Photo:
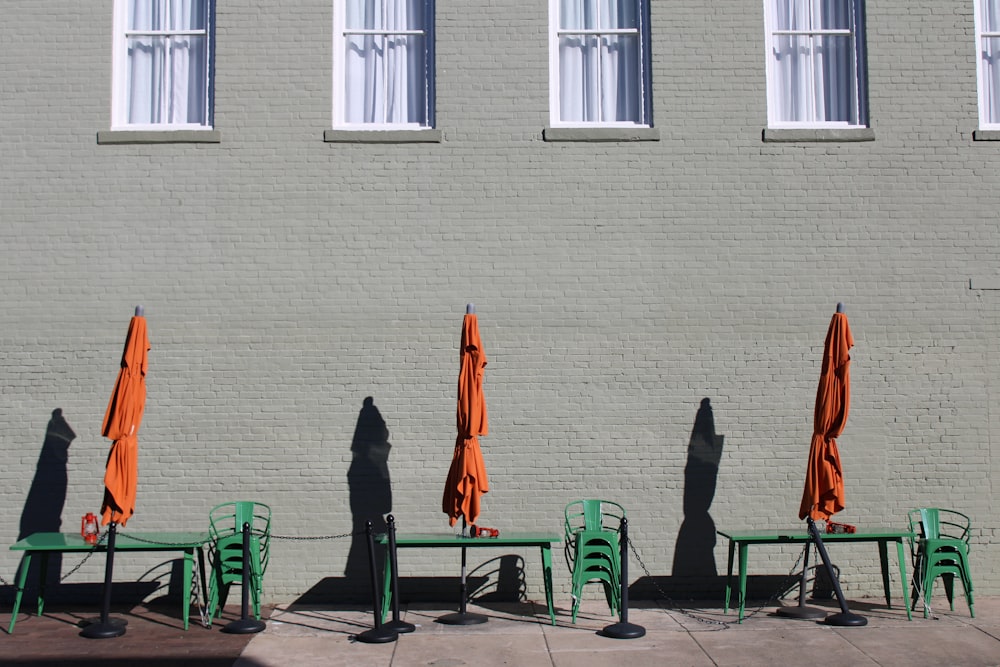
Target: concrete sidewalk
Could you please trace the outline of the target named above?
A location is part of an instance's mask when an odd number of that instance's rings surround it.
[[[456,667],[467,666],[562,667],[619,666],[623,667],[740,665],[745,666],[808,665],[812,667],[895,665],[938,667],[947,665],[1000,666],[1000,597],[977,600],[977,619],[970,618],[963,599],[956,600],[956,612],[950,612],[942,595],[930,619],[918,613],[909,622],[903,609],[887,609],[879,599],[851,601],[850,610],[868,619],[867,626],[846,628],[776,616],[773,606],[761,608],[737,625],[733,613],[723,614],[718,602],[688,604],[682,609],[662,603],[633,602],[628,621],[646,629],[645,637],[626,640],[603,637],[598,631],[617,620],[609,615],[606,605],[595,602],[585,604],[574,626],[566,609],[559,609],[556,626],[550,625],[544,606],[530,603],[468,608],[490,618],[483,625],[457,626],[439,624],[435,619],[455,610],[415,605],[407,608],[401,618],[418,626],[415,632],[402,635],[393,643],[371,644],[355,641],[353,636],[372,627],[373,615],[363,610],[281,607],[273,610],[266,629],[249,642],[234,667],[304,667],[312,665],[328,667]],[[832,613],[841,611],[833,602],[822,607]]]
[[[774,616],[774,603],[758,609],[752,605],[743,624],[735,624],[735,613],[723,614],[720,602],[686,603],[684,609],[640,600],[632,603],[628,620],[645,628],[645,637],[628,640],[605,638],[598,631],[617,621],[600,602],[586,602],[575,626],[564,603],[557,601],[557,626],[551,626],[544,604],[531,603],[470,606],[470,610],[488,615],[488,623],[475,626],[447,626],[435,620],[455,610],[443,604],[408,606],[402,617],[418,626],[414,633],[402,635],[394,643],[368,644],[355,641],[354,636],[373,627],[372,613],[363,607],[269,607],[265,631],[251,635],[232,635],[221,631],[228,622],[239,618],[239,609],[230,606],[210,629],[195,622],[184,631],[174,599],[114,608],[112,614],[128,621],[128,632],[120,638],[99,640],[80,638],[80,623],[96,614],[93,605],[48,605],[43,617],[21,612],[14,634],[0,633],[0,667],[236,667],[495,667],[619,667],[732,665],[778,667],[786,665],[829,666],[1000,666],[1000,597],[983,597],[976,602],[977,618],[971,620],[961,598],[951,613],[942,595],[934,598],[934,616],[925,620],[920,612],[909,622],[903,609],[886,609],[881,598],[850,600],[850,610],[868,619],[866,627],[840,628]],[[828,600],[822,607],[832,613],[840,608]],[[0,614],[5,628],[10,615]]]

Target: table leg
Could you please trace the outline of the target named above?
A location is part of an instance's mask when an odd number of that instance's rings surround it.
[[[739,547],[739,609],[738,622],[742,623],[744,615],[746,596],[747,565],[748,555],[748,543],[741,543]]]
[[[884,593],[886,601],[887,608],[892,608],[891,600],[890,581],[887,558],[887,547],[886,540],[882,539],[878,541],[880,564],[883,582]]]
[[[17,577],[17,581],[15,599],[12,611],[11,619],[8,630],[8,635],[13,633],[26,583],[27,576],[31,561],[32,555],[31,551],[26,551],[22,557],[21,562],[21,568]]]
[[[391,585],[392,577],[392,559],[388,543],[386,543],[385,549],[384,570],[380,616],[382,622],[385,622],[386,617],[391,606],[393,593]]]
[[[731,587],[732,573],[734,558],[735,542],[730,539],[728,553],[728,563],[725,593],[724,613],[728,613],[731,597]]]
[[[42,551],[41,556],[39,575],[39,588],[37,604],[37,616],[42,616],[44,608],[44,600],[47,584],[47,579],[49,563],[49,551]]]
[[[906,609],[908,620],[912,621],[911,606],[908,599],[909,591],[906,572],[904,550],[902,539],[896,540],[897,554],[899,564],[904,605]]]
[[[182,592],[181,598],[182,602],[182,611],[183,627],[185,631],[189,628],[189,618],[191,599],[191,591],[193,560],[194,560],[193,548],[184,549],[183,577]]]
[[[551,551],[550,546],[546,544],[541,546],[541,552],[543,568],[543,574],[547,607],[552,626],[556,625],[553,600],[552,573],[552,568]]]

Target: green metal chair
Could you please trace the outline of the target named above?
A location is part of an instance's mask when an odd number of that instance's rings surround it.
[[[583,586],[590,583],[598,583],[602,585],[606,599],[613,615],[621,608],[621,573],[619,531],[622,519],[625,515],[625,509],[619,504],[611,501],[592,499],[572,501],[566,507],[564,513],[564,552],[572,578],[572,619],[575,624],[582,596]]]
[[[250,587],[250,598],[255,618],[259,620],[263,588],[262,584],[269,560],[271,510],[267,505],[251,501],[238,501],[221,504],[211,509],[209,514],[211,543],[209,557],[211,570],[207,606],[209,621],[220,616],[232,584],[242,585],[244,567],[248,568]],[[250,563],[244,563],[243,546],[243,523],[248,523],[250,527]]]
[[[957,577],[963,588],[971,617],[974,617],[973,585],[968,561],[971,521],[968,516],[958,511],[938,508],[920,508],[908,512],[910,531],[915,535],[910,544],[914,570],[912,608],[916,608],[917,600],[923,597],[925,618],[930,615],[930,599],[935,581],[940,577],[950,606],[954,612],[954,582]]]

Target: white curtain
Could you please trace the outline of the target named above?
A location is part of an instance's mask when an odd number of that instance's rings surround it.
[[[981,50],[981,77],[983,89],[982,97],[984,108],[982,112],[983,120],[988,123],[1000,123],[1000,37],[984,37],[980,46]],[[1000,0],[980,0],[980,31],[985,32],[995,32],[1000,30]]]
[[[779,120],[791,122],[840,122],[857,123],[857,83],[855,77],[854,41],[850,35],[775,35],[773,45],[775,93],[772,97],[774,103],[778,105],[777,113]],[[853,30],[853,0],[774,0],[774,30],[781,31]]]
[[[400,124],[427,125],[427,62],[424,35],[392,34],[397,31],[426,31],[425,0],[347,0],[345,27],[348,32],[357,30],[374,31],[379,34],[347,35],[345,58],[345,122],[351,123]]]
[[[559,18],[561,31],[588,30],[633,29],[636,33],[612,35],[561,35],[559,45],[559,79],[560,119],[569,122],[642,122],[640,51],[638,4],[637,0],[560,0]]]
[[[128,0],[127,30],[140,32],[204,30],[202,35],[132,35],[127,40],[126,87],[126,115],[128,124],[207,124],[207,66],[208,50],[207,27],[207,0]]]

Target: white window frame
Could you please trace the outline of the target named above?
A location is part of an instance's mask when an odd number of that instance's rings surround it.
[[[639,127],[652,127],[650,56],[649,5],[652,0],[635,0],[638,20],[638,26],[634,29],[603,28],[595,30],[560,30],[560,0],[549,0],[549,66],[550,80],[549,91],[550,127],[634,128]],[[641,117],[638,122],[632,121],[567,121],[562,119],[560,92],[561,88],[560,73],[560,38],[565,35],[582,35],[598,37],[623,34],[637,36],[639,55],[638,97],[637,102]]]
[[[993,105],[989,99],[989,73],[984,53],[988,50],[984,47],[987,39],[1000,39],[1000,25],[996,26],[994,30],[987,30],[985,24],[985,16],[986,4],[981,0],[974,0],[975,37],[977,72],[977,86],[979,117],[979,128],[985,130],[1000,130],[1000,108],[992,109],[995,120],[990,119],[990,112]],[[1000,98],[1000,90],[996,96]],[[1000,24],[1000,17],[998,17],[998,24]]]
[[[435,70],[435,25],[436,21],[434,0],[423,0],[425,6],[424,17],[427,24],[416,30],[385,31],[373,30],[357,30],[349,31],[346,26],[346,0],[333,0],[333,35],[332,128],[340,130],[373,131],[411,130],[424,130],[434,128],[435,92],[434,88]],[[424,78],[425,122],[348,122],[345,118],[346,71],[347,63],[344,55],[348,35],[373,34],[389,37],[396,35],[419,35],[423,37],[425,67]]]
[[[129,0],[114,0],[112,62],[112,130],[153,130],[160,131],[211,130],[213,121],[214,30],[215,0],[206,0],[206,18],[204,30],[177,31],[129,31],[127,28]],[[127,44],[129,37],[135,35],[152,35],[166,37],[192,35],[204,36],[206,41],[204,105],[205,115],[200,123],[129,123],[127,117],[128,96],[126,92],[127,87],[128,51]]]
[[[867,70],[864,16],[864,0],[850,0],[852,7],[850,28],[842,30],[826,30],[815,28],[800,30],[776,30],[775,3],[779,0],[764,0],[765,34],[765,57],[766,67],[768,127],[777,129],[784,128],[807,129],[844,129],[867,128],[869,123],[868,112]],[[778,114],[782,107],[774,54],[776,38],[789,35],[816,37],[833,36],[849,36],[851,40],[852,68],[852,90],[854,102],[851,112],[853,118],[847,121],[827,120],[791,121],[780,118]],[[795,0],[810,5],[823,0]]]

